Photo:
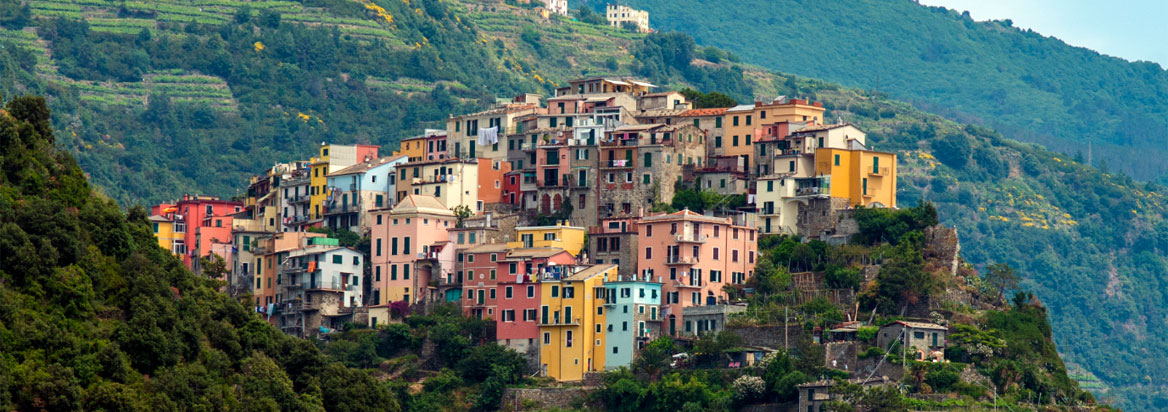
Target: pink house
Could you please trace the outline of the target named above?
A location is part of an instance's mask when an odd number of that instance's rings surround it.
[[[707,216],[686,210],[679,212],[642,218],[638,226],[638,267],[641,273],[663,283],[663,315],[666,320],[665,327],[670,335],[677,336],[679,325],[683,325],[682,307],[718,304],[728,299],[722,287],[727,284],[742,285],[752,275],[757,257],[757,229],[745,223],[743,218],[730,218]]]
[[[187,253],[183,253],[183,263],[193,270],[197,269],[195,263],[197,259],[215,253],[229,259],[231,254],[230,245],[232,238],[232,215],[241,211],[244,205],[240,202],[227,201],[211,196],[184,195],[182,199],[173,206],[164,204],[152,208],[153,215],[172,206],[175,210],[175,233],[183,233],[182,242]]]
[[[511,250],[504,261],[500,262],[498,274],[496,308],[496,335],[498,343],[509,347],[521,353],[527,353],[529,349],[537,347],[536,339],[540,336],[537,318],[537,310],[540,306],[540,288],[537,282],[539,274],[545,266],[568,266],[576,263],[574,256],[560,248],[524,248]]]
[[[454,248],[449,246],[447,229],[455,226],[456,219],[453,213],[433,197],[422,195],[408,195],[391,210],[384,209],[372,211],[371,248],[371,263],[373,272],[370,316],[373,317],[375,308],[386,309],[391,302],[403,301],[414,304],[427,298],[431,278],[438,278],[442,267],[453,267]],[[389,319],[388,313],[384,313],[379,319]]]

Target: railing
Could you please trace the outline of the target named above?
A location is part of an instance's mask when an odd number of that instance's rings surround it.
[[[878,168],[874,168],[872,174],[872,175],[877,176],[885,176],[889,175],[890,171],[890,167],[880,167]]]
[[[360,208],[359,204],[353,203],[348,203],[346,204],[334,205],[330,205],[326,206],[325,210],[325,214],[349,213],[350,212],[359,212],[361,208]]]
[[[680,265],[690,265],[698,263],[698,259],[694,257],[690,256],[686,257],[682,256],[670,255],[666,257],[666,264],[673,265],[675,264]]]
[[[444,183],[452,183],[456,182],[456,176],[447,174],[448,175],[441,175],[431,176],[420,178],[413,178],[412,184],[416,185],[419,184]]]
[[[310,195],[295,195],[287,197],[286,198],[290,204],[306,203],[310,201]]]
[[[679,242],[692,243],[703,243],[707,241],[707,236],[703,235],[697,235],[690,233],[692,234],[678,234],[674,236],[675,241]]]
[[[623,160],[610,160],[602,162],[602,167],[617,168],[630,168],[634,167],[632,161],[627,159]]]
[[[301,215],[293,216],[290,218],[289,223],[295,224],[304,223],[310,220],[310,215],[309,217],[306,213],[305,215]]]
[[[543,326],[573,326],[580,325],[581,321],[580,317],[576,317],[573,319],[563,319],[563,322],[559,317],[555,317],[545,322],[541,322],[540,325]]]
[[[610,139],[606,138],[605,139],[601,139],[600,144],[602,146],[634,146],[638,145],[638,139],[636,138],[625,139],[615,138]]]
[[[822,187],[803,187],[805,188],[800,188],[796,190],[796,196],[802,196],[817,195],[824,191]]]
[[[418,259],[427,260],[437,260],[439,257],[438,252],[430,251],[432,252],[423,252],[417,253],[417,257]]]

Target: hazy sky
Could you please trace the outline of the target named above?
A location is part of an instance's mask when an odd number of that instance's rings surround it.
[[[1089,48],[1104,54],[1132,60],[1144,60],[1158,63],[1168,69],[1168,0],[1114,0],[1110,1],[1090,0],[918,0],[923,4],[970,12],[975,20],[1011,19],[1015,27],[1031,29],[1044,35],[1058,38],[1071,45]]]

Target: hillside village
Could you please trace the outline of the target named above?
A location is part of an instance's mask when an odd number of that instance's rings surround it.
[[[823,351],[823,367],[861,387],[884,386],[906,378],[905,360],[946,365],[953,334],[969,336],[943,315],[957,308],[997,308],[1004,304],[992,288],[978,287],[979,275],[960,260],[957,232],[937,225],[936,213],[927,205],[896,211],[897,155],[867,147],[864,132],[853,125],[824,119],[822,104],[783,96],[728,108],[697,108],[679,91],[662,91],[642,80],[623,77],[593,77],[574,80],[550,97],[523,93],[480,112],[449,116],[445,128],[407,139],[388,153],[378,146],[321,144],[314,158],[277,164],[250,180],[245,198],[233,200],[193,195],[150,209],[157,240],[198,274],[227,280],[227,289],[279,329],[293,336],[324,339],[357,326],[375,329],[450,305],[493,326],[489,339],[526,356],[530,374],[558,381],[596,384],[603,372],[632,367],[639,352],[659,338],[669,337],[714,367],[742,368],[763,365],[769,353],[813,345]],[[902,220],[920,232],[924,265],[945,292],[930,297],[928,287],[887,306],[868,292],[884,264],[850,241],[866,237],[870,245],[895,241],[908,229],[877,226],[878,219]],[[757,270],[776,271],[759,249],[786,250],[791,285],[777,289],[755,276]],[[799,410],[817,410],[837,398],[828,379],[799,385]],[[714,358],[695,350],[703,339],[730,339]],[[973,368],[961,370],[963,383],[992,388]],[[892,313],[892,317],[859,311],[864,299]],[[677,368],[695,361],[683,352],[673,358]],[[809,256],[791,256],[791,248],[807,251],[818,250]]]

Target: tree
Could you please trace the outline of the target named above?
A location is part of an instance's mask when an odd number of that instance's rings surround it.
[[[999,298],[1004,297],[1004,292],[1008,289],[1015,289],[1018,285],[1018,278],[1014,268],[1005,263],[997,263],[989,266],[987,271],[983,276],[983,280],[999,292]]]
[[[648,376],[650,381],[656,381],[659,377],[662,371],[669,366],[674,348],[673,340],[667,336],[663,336],[652,341],[637,353],[632,365],[632,368],[634,372]]]
[[[968,138],[963,133],[953,133],[933,142],[933,153],[936,158],[946,165],[959,170],[964,168],[968,162],[972,153],[971,145]]]
[[[878,310],[887,314],[893,314],[905,306],[918,303],[928,296],[933,287],[933,279],[931,275],[925,272],[922,254],[915,246],[907,241],[896,246],[892,254],[881,267],[877,280],[878,284],[875,299]]]
[[[715,366],[721,361],[727,351],[741,345],[742,339],[738,334],[724,330],[717,332],[711,332],[700,334],[694,344],[694,350],[697,356],[705,361],[708,365]]]
[[[607,21],[605,17],[590,8],[586,5],[582,5],[574,11],[576,19],[584,23],[599,25],[607,25]]]
[[[454,207],[453,211],[457,220],[456,223],[456,228],[460,228],[464,227],[465,221],[467,219],[473,215],[473,213],[469,206],[463,205],[458,205]]]
[[[199,266],[201,269],[201,274],[206,278],[219,280],[224,278],[229,271],[224,258],[217,254],[213,253],[209,255],[199,258]]]

